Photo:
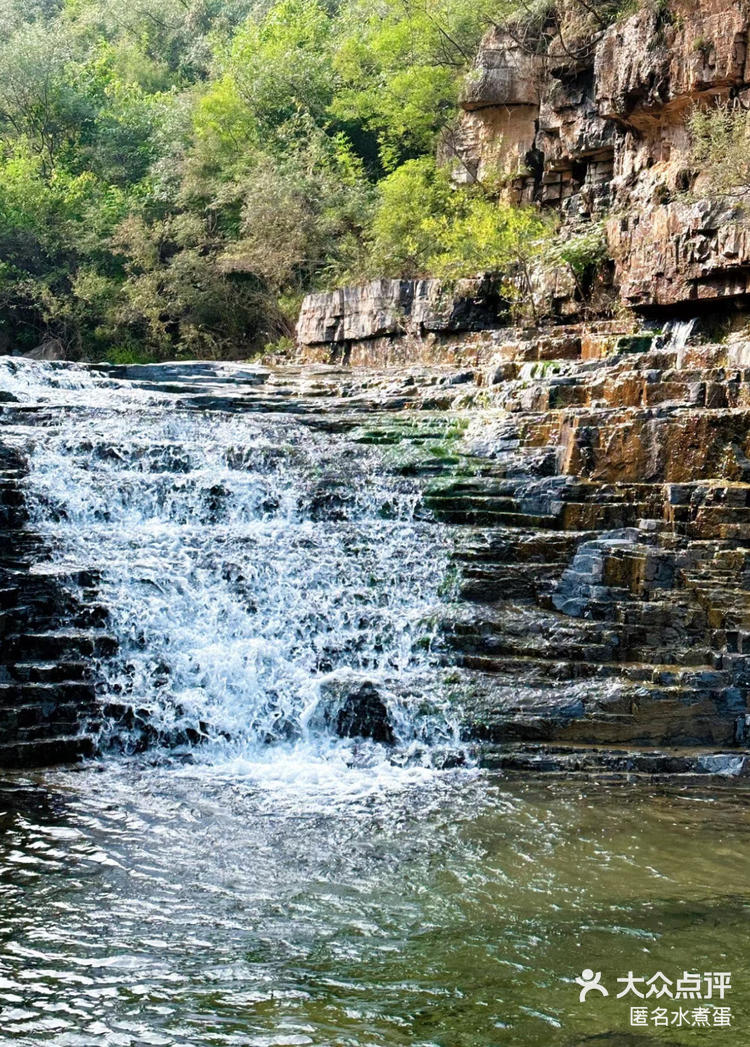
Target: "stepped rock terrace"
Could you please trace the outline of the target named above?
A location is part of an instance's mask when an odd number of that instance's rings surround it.
[[[28,478],[39,448],[64,421],[79,418],[57,449],[71,456],[92,412],[132,395],[149,398],[150,410],[199,428],[176,431],[166,457],[112,442],[85,449],[88,470],[124,457],[107,481],[128,518],[136,497],[132,472],[163,475],[156,489],[171,492],[170,515],[198,512],[205,528],[238,511],[238,485],[257,464],[251,439],[311,441],[319,458],[295,511],[323,530],[345,520],[403,519],[397,564],[380,579],[389,594],[418,584],[422,595],[414,604],[385,601],[385,612],[408,619],[409,650],[362,660],[362,638],[304,666],[317,703],[329,673],[351,667],[382,697],[381,706],[410,745],[430,732],[414,727],[421,698],[430,697],[430,729],[449,710],[456,723],[437,731],[439,752],[478,747],[484,758],[504,766],[745,772],[750,646],[750,390],[746,343],[676,345],[654,333],[620,334],[612,323],[595,330],[572,327],[533,337],[506,330],[463,336],[425,350],[423,362],[366,369],[328,364],[285,366],[186,364],[72,369],[96,394],[64,389],[67,366],[8,361],[3,419],[4,513],[2,690],[5,764],[44,762],[93,751],[113,741],[103,722],[137,731],[139,745],[185,745],[233,733],[238,725],[206,701],[172,723],[154,722],[153,705],[111,693],[111,669],[119,648],[137,643],[117,619],[112,583],[101,585],[108,564],[60,557],[61,523]],[[232,431],[230,471],[218,477],[194,465],[202,418]],[[300,714],[291,703],[283,730],[265,707],[254,737],[284,738]],[[431,573],[409,582],[411,546],[435,550]],[[379,477],[373,502],[351,514],[352,491],[366,475]],[[281,495],[274,496],[252,512],[274,519]],[[151,665],[147,685],[157,695],[165,682]],[[237,576],[226,599],[247,600]],[[231,635],[233,644],[255,620],[243,619]],[[29,367],[43,388],[29,394]],[[132,405],[117,408],[128,429]],[[375,726],[369,737],[388,737],[388,728]],[[144,537],[157,506],[143,516]],[[359,710],[343,716],[361,725]],[[341,722],[334,709],[325,723]]]

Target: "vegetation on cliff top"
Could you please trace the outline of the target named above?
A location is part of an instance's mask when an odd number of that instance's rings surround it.
[[[72,355],[116,359],[240,355],[290,332],[299,299],[306,290],[366,276],[432,273],[452,276],[505,265],[537,240],[545,228],[536,213],[503,206],[493,186],[455,190],[434,162],[440,130],[454,117],[458,87],[487,24],[528,15],[524,0],[137,0],[124,6],[119,0],[1,0],[5,35],[0,58],[0,350],[25,351],[54,338]]]

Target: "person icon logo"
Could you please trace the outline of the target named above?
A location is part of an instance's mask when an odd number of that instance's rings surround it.
[[[585,1002],[587,993],[591,990],[594,989],[602,993],[605,997],[609,995],[608,991],[600,982],[602,976],[600,971],[595,973],[590,969],[584,969],[580,977],[575,978],[575,982],[582,987],[579,996],[579,1002]]]

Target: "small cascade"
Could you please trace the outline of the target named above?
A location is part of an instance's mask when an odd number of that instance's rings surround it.
[[[450,557],[449,530],[419,515],[420,481],[386,470],[377,440],[361,441],[353,422],[326,432],[290,413],[186,410],[175,392],[142,387],[90,369],[6,359],[1,384],[20,404],[41,407],[46,414],[39,424],[18,424],[5,435],[26,451],[28,466],[25,488],[29,525],[41,538],[61,577],[76,579],[83,570],[97,577],[97,602],[107,609],[106,628],[116,647],[98,662],[101,746],[137,751],[148,746],[188,749],[199,758],[246,756],[275,742],[318,750],[344,745],[404,758],[434,744],[454,743],[456,730],[437,683],[436,612]]]
[[[676,351],[677,355],[677,368],[682,370],[685,351],[696,332],[699,322],[696,317],[688,320],[670,321],[665,325],[663,333],[665,348]]]

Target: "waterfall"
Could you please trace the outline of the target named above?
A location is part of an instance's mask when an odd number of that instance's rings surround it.
[[[677,367],[682,369],[685,351],[698,326],[697,317],[689,320],[671,321],[664,326],[664,342],[665,348],[677,351]]]
[[[455,739],[455,728],[437,686],[436,613],[450,557],[447,529],[420,517],[420,483],[384,466],[383,449],[363,440],[355,422],[322,427],[289,412],[188,410],[179,391],[121,380],[88,368],[5,359],[0,365],[0,387],[32,411],[5,433],[27,453],[26,499],[32,528],[43,540],[62,577],[85,568],[97,577],[97,600],[107,609],[106,629],[117,640],[117,651],[98,666],[104,722],[101,744],[132,750],[146,745],[188,749],[198,759],[254,753],[274,743],[325,750],[333,745],[410,755]],[[355,702],[388,710],[384,739],[396,746],[341,739],[342,721],[362,716]]]

